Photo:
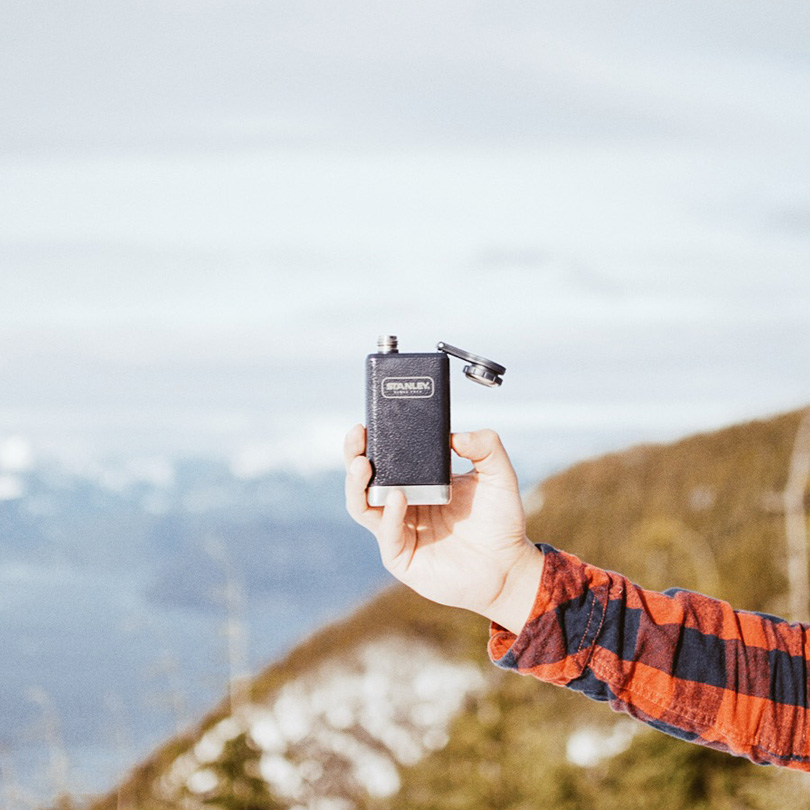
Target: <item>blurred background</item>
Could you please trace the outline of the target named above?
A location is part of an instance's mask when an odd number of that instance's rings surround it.
[[[398,334],[403,351],[429,351],[442,339],[507,366],[504,388],[491,393],[454,376],[454,428],[500,430],[526,487],[579,458],[636,443],[662,440],[804,405],[810,398],[810,7],[798,0],[681,0],[657,6],[633,0],[487,3],[242,0],[0,0],[0,649],[0,770],[10,806],[26,806],[68,789],[79,793],[105,789],[121,770],[222,695],[230,677],[254,670],[326,620],[343,614],[386,582],[368,542],[341,513],[340,447],[346,428],[363,418],[363,359],[381,333]]]

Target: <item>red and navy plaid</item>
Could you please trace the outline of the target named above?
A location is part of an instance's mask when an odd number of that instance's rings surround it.
[[[496,624],[490,630],[489,655],[497,665],[584,693],[676,737],[747,757],[754,762],[810,770],[810,747],[808,697],[808,627],[763,614],[732,609],[727,603],[693,592],[675,589],[661,593],[644,590],[620,575],[584,563],[572,555],[541,544],[546,562],[532,614],[518,637]]]

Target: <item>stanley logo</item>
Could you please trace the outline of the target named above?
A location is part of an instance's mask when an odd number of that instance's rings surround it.
[[[390,377],[382,379],[382,395],[386,398],[431,398],[434,394],[434,382],[432,377]]]

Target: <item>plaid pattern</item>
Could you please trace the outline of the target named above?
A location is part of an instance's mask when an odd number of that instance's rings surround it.
[[[660,593],[643,590],[620,575],[585,564],[573,556],[542,544],[546,564],[533,610],[519,637],[494,624],[490,630],[489,655],[498,666],[576,690],[677,737],[746,757],[755,762],[810,770],[808,683],[808,627],[763,614],[733,610],[728,604],[696,593],[676,589]]]

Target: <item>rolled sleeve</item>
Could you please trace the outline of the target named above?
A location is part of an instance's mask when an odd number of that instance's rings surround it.
[[[517,636],[496,624],[491,624],[488,650],[491,660],[498,666],[560,685],[566,685],[583,675],[603,625],[611,576],[602,570],[584,564],[574,556],[560,551],[548,545],[542,544],[538,546],[545,556],[543,572],[532,611],[523,629]]]

